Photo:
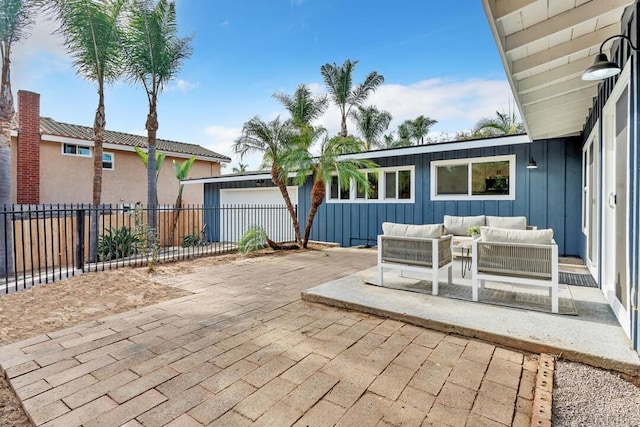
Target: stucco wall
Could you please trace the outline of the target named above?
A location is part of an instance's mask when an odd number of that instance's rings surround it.
[[[56,142],[41,141],[40,186],[40,203],[90,203],[92,196],[93,174],[93,157],[87,157],[62,155],[61,144]],[[114,170],[103,170],[102,203],[135,203],[139,201],[146,205],[147,196],[146,169],[135,152],[106,149],[105,152],[114,153]],[[158,180],[158,203],[163,204],[174,204],[178,191],[178,182],[174,175],[172,161],[182,162],[187,159],[167,156]],[[220,174],[220,163],[196,160],[189,177],[194,178],[216,176]],[[190,185],[184,187],[183,200],[185,204],[203,204],[203,185]],[[15,182],[16,168],[15,155],[12,155],[12,201],[16,201],[16,186]]]

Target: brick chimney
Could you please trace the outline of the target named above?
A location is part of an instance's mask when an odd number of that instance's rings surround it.
[[[17,144],[17,204],[38,204],[40,200],[39,188],[40,176],[40,94],[21,90],[18,93],[18,127],[19,125]]]

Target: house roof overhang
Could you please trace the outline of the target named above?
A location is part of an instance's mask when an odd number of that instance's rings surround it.
[[[580,134],[597,93],[598,81],[582,81],[581,76],[585,69],[591,65],[594,57],[599,51],[600,44],[607,38],[621,32],[620,23],[625,7],[635,2],[630,0],[482,0],[483,5],[513,93],[528,134],[534,139],[550,138]],[[608,45],[603,52],[610,56]]]

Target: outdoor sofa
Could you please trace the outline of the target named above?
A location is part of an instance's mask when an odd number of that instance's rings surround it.
[[[472,240],[472,301],[478,301],[478,286],[484,288],[486,280],[521,285],[548,287],[551,299],[552,313],[558,313],[558,248],[556,243],[553,239],[553,230],[518,230],[487,227],[481,227],[480,237]]]
[[[469,241],[473,238],[469,234],[469,227],[481,227],[486,226],[490,227],[508,229],[532,230],[537,228],[534,226],[528,226],[526,217],[522,216],[505,217],[501,216],[477,215],[479,216],[458,216],[444,215],[444,234],[449,234],[453,235],[454,245],[465,240]]]
[[[422,273],[430,273],[432,278],[432,295],[438,295],[438,280],[439,270],[448,269],[448,284],[452,283],[452,235],[443,235],[444,229],[443,224],[412,225],[384,222],[382,226],[383,234],[378,236],[378,278],[380,286],[384,286],[384,269],[395,269],[401,272],[408,271]]]

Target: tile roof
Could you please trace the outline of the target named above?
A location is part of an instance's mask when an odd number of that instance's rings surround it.
[[[42,134],[81,139],[89,141],[93,141],[93,128],[91,127],[58,122],[48,117],[41,117],[40,126]],[[157,138],[157,148],[162,151],[169,152],[206,157],[224,162],[231,162],[230,158],[210,150],[198,145]],[[137,146],[143,148],[147,148],[147,137],[143,136],[107,130],[104,131],[104,142],[113,144],[129,146]]]

